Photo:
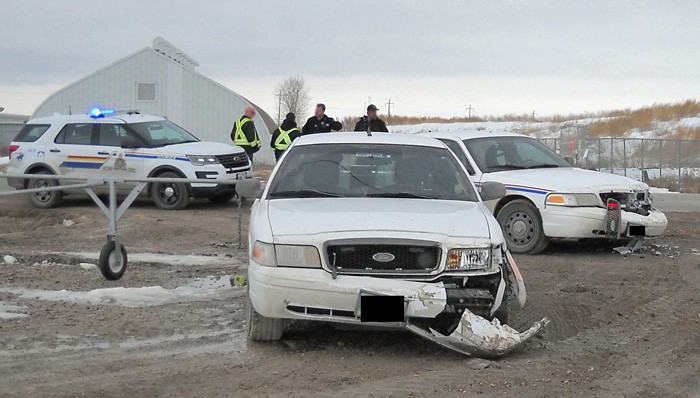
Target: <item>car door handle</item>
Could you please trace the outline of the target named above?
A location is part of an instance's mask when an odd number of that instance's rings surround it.
[[[101,155],[109,155],[109,152],[107,152],[101,151],[103,152],[99,152],[96,154]]]
[[[60,150],[58,149],[50,149],[50,152],[55,153],[60,153]]]

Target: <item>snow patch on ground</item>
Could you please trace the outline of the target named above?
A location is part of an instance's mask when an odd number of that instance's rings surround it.
[[[5,157],[0,157],[0,166],[10,165],[9,164],[10,161],[8,156],[3,156]]]
[[[26,310],[25,307],[9,304],[4,303],[0,302],[0,320],[20,319],[29,317],[30,316],[22,312]]]
[[[173,255],[150,253],[128,253],[128,261],[131,263],[154,263],[167,264],[175,266],[218,266],[220,265],[231,266],[243,265],[240,259],[223,255],[214,256],[192,255]],[[66,252],[64,253],[49,253],[52,254],[57,254],[75,257],[87,260],[99,260],[100,253],[93,252]]]
[[[14,288],[0,288],[0,292],[17,295],[21,299],[32,299],[48,301],[61,301],[81,304],[100,305],[114,305],[132,308],[148,307],[187,302],[222,300],[231,298],[244,293],[245,289],[232,287],[230,276],[205,278],[204,282],[196,280],[189,285],[171,289],[167,289],[161,286],[153,286],[134,288],[127,288],[121,287],[97,289],[85,292],[64,290],[54,291],[34,289]]]

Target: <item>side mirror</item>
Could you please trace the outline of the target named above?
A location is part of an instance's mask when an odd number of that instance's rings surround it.
[[[575,166],[575,162],[573,158],[569,156],[565,156],[567,157],[564,157],[564,160],[572,166]]]
[[[257,199],[261,197],[263,190],[261,186],[261,181],[255,177],[250,179],[245,179],[237,182],[235,188],[237,193],[241,198],[252,199]]]
[[[487,181],[481,184],[481,191],[480,193],[483,201],[487,201],[501,199],[506,195],[506,189],[505,185],[499,182],[491,181]]]

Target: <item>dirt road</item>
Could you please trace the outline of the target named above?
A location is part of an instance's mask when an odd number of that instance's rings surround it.
[[[249,344],[244,337],[245,287],[231,287],[231,276],[245,273],[245,256],[237,250],[235,203],[217,207],[201,201],[185,211],[163,212],[144,201],[128,211],[120,225],[132,261],[122,281],[104,281],[89,254],[64,254],[97,251],[104,242],[105,224],[98,209],[87,200],[73,200],[57,210],[39,211],[31,208],[25,198],[0,199],[0,258],[11,254],[18,262],[0,266],[0,396],[130,397],[135,396],[423,397],[484,396],[556,397],[569,396],[624,397],[700,397],[700,215],[696,213],[668,213],[671,222],[667,234],[640,255],[613,255],[609,244],[558,242],[540,256],[516,256],[528,288],[528,305],[514,317],[513,326],[521,327],[546,315],[553,321],[541,336],[510,356],[494,361],[467,358],[406,333],[347,330],[337,330],[327,325],[294,324],[279,344]],[[67,227],[62,220],[75,222]]]

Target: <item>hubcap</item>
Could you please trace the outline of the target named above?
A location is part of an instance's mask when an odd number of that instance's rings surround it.
[[[179,197],[179,190],[177,186],[173,184],[162,184],[159,191],[160,197],[163,202],[169,205],[176,203]]]
[[[110,270],[114,273],[119,273],[121,270],[123,266],[123,258],[120,253],[119,253],[115,250],[114,250],[110,253],[109,260],[109,266]]]
[[[508,221],[507,228],[508,235],[514,243],[524,245],[532,241],[534,237],[536,227],[533,219],[528,214],[520,212],[513,213]]]
[[[34,194],[36,199],[41,202],[46,202],[50,200],[51,198],[51,192],[49,191],[43,191]],[[50,186],[49,183],[45,180],[39,180],[34,183],[34,188],[45,188]]]

